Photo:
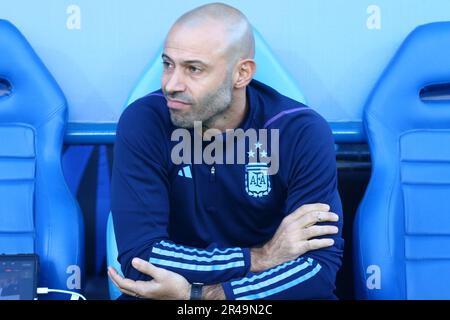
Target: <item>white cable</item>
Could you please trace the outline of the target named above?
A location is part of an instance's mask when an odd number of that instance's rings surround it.
[[[51,289],[43,287],[39,288],[37,288],[37,294],[47,294],[50,292],[63,293],[72,295],[70,300],[79,300],[80,297],[83,300],[87,300],[84,296],[78,293],[64,290],[55,289]]]

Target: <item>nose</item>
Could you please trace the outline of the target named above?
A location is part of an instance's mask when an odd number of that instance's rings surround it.
[[[165,81],[164,87],[166,92],[169,94],[177,92],[184,92],[186,89],[184,78],[182,73],[175,69],[171,72],[163,76],[163,81]]]

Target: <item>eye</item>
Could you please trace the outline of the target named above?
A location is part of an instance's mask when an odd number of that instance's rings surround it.
[[[188,70],[190,73],[194,73],[194,74],[202,72],[203,71],[199,68],[195,66],[190,66],[189,65]]]
[[[164,69],[169,70],[169,69],[173,69],[174,67],[172,63],[171,65],[171,63],[167,61],[163,61],[163,63]]]

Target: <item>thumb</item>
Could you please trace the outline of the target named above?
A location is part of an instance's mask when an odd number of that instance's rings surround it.
[[[136,257],[132,259],[132,263],[133,267],[139,271],[150,276],[155,279],[158,278],[161,272],[161,268],[156,267],[152,264],[142,259]]]

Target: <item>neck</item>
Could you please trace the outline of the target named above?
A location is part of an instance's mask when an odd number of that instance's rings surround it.
[[[217,129],[222,132],[224,132],[228,129],[234,129],[238,127],[244,119],[248,111],[248,108],[246,96],[246,91],[245,86],[244,88],[238,89],[233,92],[233,96],[232,101],[230,107],[223,112],[216,115],[203,124],[206,129]]]

